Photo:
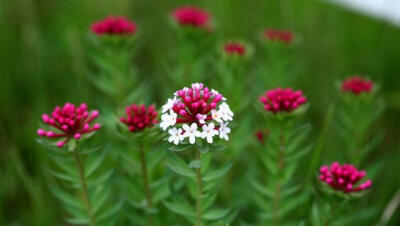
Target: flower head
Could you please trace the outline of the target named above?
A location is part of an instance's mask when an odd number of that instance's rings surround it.
[[[87,104],[83,103],[78,107],[70,103],[66,103],[63,107],[56,106],[53,111],[51,115],[43,114],[42,117],[43,122],[49,125],[54,130],[47,130],[39,128],[37,132],[39,136],[43,137],[54,138],[64,138],[56,144],[58,147],[62,147],[72,138],[79,140],[83,135],[92,133],[100,128],[100,125],[96,123],[92,125],[93,120],[97,118],[100,113],[96,110],[89,112],[87,108]]]
[[[103,20],[96,22],[91,25],[91,31],[96,34],[99,35],[124,35],[126,34],[131,35],[135,33],[137,28],[136,24],[132,21],[130,21],[122,16],[118,17],[113,16],[109,16]]]
[[[335,162],[329,166],[325,165],[320,168],[320,172],[319,179],[334,189],[340,191],[347,193],[361,191],[370,188],[372,184],[371,180],[368,180],[362,183],[360,181],[365,177],[366,173],[365,171],[358,171],[357,168],[350,164],[345,164],[341,165]]]
[[[343,92],[348,92],[357,95],[361,93],[367,93],[371,92],[374,84],[372,81],[358,76],[354,76],[348,78],[343,81],[341,87]]]
[[[129,130],[132,132],[138,132],[143,130],[148,127],[152,127],[156,122],[157,124],[157,120],[156,118],[158,114],[153,105],[149,106],[147,109],[145,105],[137,105],[133,104],[129,106],[128,105],[125,109],[126,115],[127,116],[119,118],[121,122],[128,126]]]
[[[228,140],[228,135],[230,131],[228,127],[228,122],[233,120],[234,115],[225,101],[226,99],[216,91],[204,86],[202,83],[193,83],[190,89],[186,87],[176,92],[174,99],[169,99],[167,103],[162,107],[165,113],[161,117],[160,127],[165,130],[170,127],[174,127],[168,131],[171,136],[169,141],[175,144],[182,141],[186,138],[188,138],[189,143],[194,144],[197,138],[208,140],[207,142],[212,143],[214,139],[213,137],[220,134],[221,139],[225,139]],[[182,136],[178,138],[176,133],[180,131]]]
[[[270,29],[266,29],[264,32],[264,38],[268,40],[269,41],[276,41],[285,43],[289,44],[293,41],[294,37],[294,35],[291,31],[285,30]]]
[[[241,56],[245,54],[246,50],[246,46],[241,43],[237,42],[227,42],[229,43],[225,43],[223,48],[224,48],[225,53],[228,55],[237,55]]]
[[[209,24],[210,17],[208,12],[202,9],[198,8],[194,6],[181,6],[183,7],[176,8],[173,12],[173,16],[176,21],[177,22],[182,26],[186,26],[199,27],[206,28],[210,25]]]
[[[303,95],[302,91],[298,90],[294,92],[291,88],[281,89],[283,88],[278,88],[276,89],[270,90],[265,92],[265,94],[260,97],[260,101],[264,104],[264,109],[273,113],[288,112],[290,112],[296,109],[307,102],[307,100]]]

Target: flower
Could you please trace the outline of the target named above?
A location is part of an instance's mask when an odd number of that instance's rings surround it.
[[[204,139],[211,143],[215,140],[212,138],[223,130],[221,139],[229,140],[228,135],[230,131],[228,127],[228,122],[233,120],[233,113],[230,109],[223,96],[216,91],[204,86],[202,83],[193,83],[190,89],[186,87],[176,92],[174,99],[168,99],[165,109],[169,109],[169,111],[161,115],[161,120],[160,127],[164,130],[170,127],[176,128],[178,130],[182,128],[182,134],[183,139],[178,140],[183,142],[187,137],[191,145],[195,143],[197,138]],[[176,138],[172,138],[168,141],[172,143],[178,142]],[[177,132],[174,130],[169,130],[171,135],[172,132]],[[198,130],[199,127],[201,131]]]
[[[183,124],[182,128],[183,128],[185,133],[184,133],[183,137],[185,138],[188,137],[189,139],[190,144],[194,144],[195,142],[195,138],[197,137],[201,137],[202,135],[197,129],[197,124],[195,123],[191,123],[193,124],[189,127],[187,124]]]
[[[117,17],[113,16],[109,16],[103,20],[96,22],[91,25],[91,31],[96,34],[99,35],[106,35],[104,34],[113,35],[120,35],[124,34],[131,35],[135,33],[137,29],[137,27],[135,23],[121,16]]]
[[[158,114],[156,111],[154,106],[152,105],[147,108],[146,107],[145,105],[137,105],[133,104],[129,106],[128,105],[125,109],[126,115],[127,116],[119,118],[121,122],[128,126],[129,130],[132,132],[138,132],[143,130],[148,127],[152,127],[156,122],[157,124],[157,120],[156,118]]]
[[[303,95],[302,91],[298,90],[294,91],[290,88],[283,89],[281,88],[276,88],[278,89],[273,89],[265,92],[265,94],[260,97],[260,101],[264,104],[264,109],[273,113],[286,112],[290,112],[296,109],[300,106],[307,102],[307,100]]]
[[[361,191],[370,188],[372,184],[371,180],[368,180],[360,184],[360,180],[361,180],[365,177],[366,173],[365,171],[358,171],[357,168],[350,164],[345,164],[341,165],[337,162],[333,162],[330,166],[325,165],[320,168],[320,172],[319,179],[330,186],[333,189],[347,193]]]
[[[175,125],[177,117],[177,114],[170,110],[169,114],[167,113],[162,115],[161,117],[162,123],[161,121],[160,127],[164,130],[165,130],[170,126],[171,126]]]
[[[210,17],[208,12],[204,10],[194,6],[182,6],[180,7],[175,9],[172,14],[173,14],[174,19],[182,26],[189,26],[206,28],[210,25],[209,24]]]
[[[371,92],[374,84],[371,80],[366,79],[362,77],[357,76],[353,76],[348,78],[343,81],[341,87],[343,92],[348,92],[357,95],[361,93],[367,93]]]
[[[261,131],[263,130],[257,130],[254,134],[255,138],[264,146],[267,139],[269,135],[269,130]]]
[[[201,135],[203,139],[206,138],[208,143],[212,143],[213,141],[213,136],[218,135],[219,133],[219,131],[214,129],[214,127],[215,127],[213,122],[212,121],[209,125],[205,124],[202,127],[203,131]]]
[[[168,141],[175,144],[176,145],[185,138],[182,135],[182,130],[181,128],[177,129],[178,128],[172,128],[170,129],[169,129],[168,133],[170,134],[170,138],[169,136]]]
[[[177,99],[176,96],[172,99],[168,99],[167,103],[166,104],[162,106],[162,113],[164,113],[168,111],[172,108],[175,103]]]
[[[225,44],[223,48],[226,54],[231,55],[239,55],[241,56],[245,54],[246,50],[245,45],[241,44],[243,43],[235,42],[229,42]]]
[[[285,30],[270,29],[266,29],[264,32],[264,38],[265,38],[269,41],[277,41],[289,44],[293,41],[294,37],[294,35],[291,31]]]
[[[79,140],[83,135],[88,134],[88,135],[100,129],[100,124],[95,124],[91,125],[94,119],[98,117],[100,111],[94,110],[89,113],[87,109],[87,104],[83,103],[78,107],[72,104],[67,102],[63,107],[56,106],[53,111],[51,115],[43,114],[42,117],[43,122],[53,128],[57,131],[47,130],[40,128],[37,130],[37,134],[42,137],[55,138],[63,138],[61,141],[57,142],[57,146],[61,148],[72,138]]]
[[[221,123],[220,126],[219,133],[219,137],[222,139],[229,140],[228,134],[229,134],[231,130],[229,129],[231,128],[227,127],[227,123]]]

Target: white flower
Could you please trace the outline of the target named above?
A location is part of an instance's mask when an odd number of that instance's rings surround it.
[[[221,112],[214,109],[212,110],[211,111],[211,115],[214,120],[220,123],[222,122],[222,118],[221,120],[222,115]]]
[[[199,114],[198,113],[196,117],[199,121],[199,123],[204,124],[205,124],[205,121],[207,117],[207,115]]]
[[[224,102],[219,106],[220,117],[225,121],[232,121],[233,119],[232,117],[234,116],[233,112],[230,109],[229,105]]]
[[[168,132],[171,136],[169,137],[168,141],[175,144],[176,145],[181,141],[184,139],[184,138],[182,134],[182,130],[180,127],[179,129],[175,128],[170,128]]]
[[[184,138],[188,137],[189,138],[189,142],[190,144],[194,144],[195,142],[195,138],[197,137],[201,137],[201,133],[197,130],[197,125],[196,123],[192,123],[192,124],[189,128],[189,125],[185,124],[183,124],[182,128],[184,129],[185,133],[183,134]]]
[[[177,117],[177,114],[171,110],[170,109],[170,113],[163,114],[161,117],[161,121],[160,126],[163,130],[165,130],[170,126],[171,126],[175,125]]]
[[[220,124],[219,133],[219,137],[222,139],[229,140],[228,134],[232,131],[231,130],[228,126],[227,128],[228,123],[222,123]]]
[[[164,113],[168,111],[173,108],[174,104],[177,102],[177,98],[175,95],[174,99],[169,98],[166,104],[162,106],[162,113]]]
[[[203,84],[201,83],[193,83],[192,85],[192,89],[199,90],[201,90],[203,88]]]
[[[214,123],[210,123],[209,125],[203,125],[203,129],[202,136],[203,139],[206,138],[208,143],[212,143],[213,141],[213,136],[218,135],[219,132],[218,131],[214,129]]]

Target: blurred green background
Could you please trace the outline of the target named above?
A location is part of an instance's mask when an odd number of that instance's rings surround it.
[[[184,4],[193,4],[204,7],[213,14],[216,36],[226,38],[240,38],[256,43],[260,31],[266,27],[291,29],[302,38],[296,52],[303,63],[298,87],[304,90],[311,104],[309,116],[314,128],[314,139],[317,135],[328,106],[337,96],[336,84],[341,78],[354,74],[366,75],[378,83],[387,106],[384,116],[379,120],[379,127],[385,128],[385,140],[370,157],[369,161],[380,161],[385,164],[374,183],[369,203],[383,210],[400,186],[399,168],[400,162],[400,79],[400,28],[344,9],[322,1],[274,0],[211,0],[207,1],[123,0],[108,1],[104,0],[52,0],[0,0],[0,204],[0,225],[60,225],[63,210],[59,203],[50,193],[46,184],[51,178],[46,170],[48,159],[43,149],[35,142],[37,125],[43,112],[50,112],[54,105],[60,105],[67,101],[77,103],[84,101],[101,104],[101,100],[93,100],[92,89],[85,78],[87,57],[83,37],[92,22],[108,15],[124,15],[136,21],[141,34],[135,61],[142,76],[162,80],[163,72],[159,66],[173,49],[168,20],[169,13],[174,7]],[[331,156],[341,148],[332,129],[322,156]],[[390,223],[397,226],[400,221],[400,211],[398,209]],[[156,96],[159,105],[167,98]]]

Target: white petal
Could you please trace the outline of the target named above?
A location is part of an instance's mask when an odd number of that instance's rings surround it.
[[[191,135],[190,137],[189,135],[189,140],[190,144],[194,144],[195,142],[195,136]]]
[[[185,131],[189,131],[190,129],[190,128],[187,124],[183,124],[182,127]]]

